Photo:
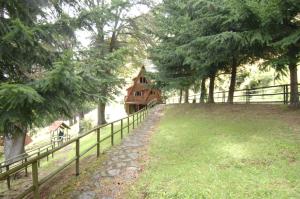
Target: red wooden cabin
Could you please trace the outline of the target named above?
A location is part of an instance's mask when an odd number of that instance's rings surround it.
[[[149,103],[154,101],[161,102],[161,91],[158,89],[154,89],[149,87],[150,80],[149,80],[145,77],[145,73],[146,71],[144,66],[143,66],[140,71],[137,77],[133,78],[133,80],[134,84],[130,87],[127,90],[127,95],[124,100],[125,102],[125,107],[127,114],[130,114],[139,110],[143,108],[149,104]]]

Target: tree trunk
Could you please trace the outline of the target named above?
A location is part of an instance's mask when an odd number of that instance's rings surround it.
[[[77,117],[76,114],[73,118],[74,122],[75,125],[77,122]]]
[[[233,104],[234,93],[236,82],[237,65],[237,64],[234,58],[233,59],[232,65],[231,76],[229,90],[227,102],[230,104]]]
[[[294,107],[298,107],[300,105],[299,102],[298,84],[297,71],[297,65],[296,63],[292,63],[289,65],[290,77],[290,106]]]
[[[180,89],[180,94],[179,101],[180,105],[182,103],[182,99],[183,91],[184,90]]]
[[[189,88],[185,89],[185,96],[184,103],[189,103],[189,89],[187,89]]]
[[[73,118],[69,119],[69,126],[72,126],[73,124]]]
[[[206,91],[207,93],[206,88],[206,78],[203,78],[201,82],[201,88],[200,99],[200,103],[204,103],[205,101],[205,99],[207,94]]]
[[[215,78],[215,74],[212,74],[210,77],[209,91],[208,102],[209,103],[214,103],[214,88]]]
[[[17,160],[23,157],[18,155],[20,155],[25,153],[25,140],[27,131],[23,127],[23,132],[21,133],[13,133],[9,132],[4,135],[4,152],[5,160],[9,160],[5,163],[9,163]],[[16,157],[17,156],[19,157]],[[17,158],[14,158],[15,157]]]
[[[107,123],[105,119],[105,111],[106,103],[102,102],[99,102],[98,105],[98,120],[97,124],[100,125],[105,124]]]
[[[79,113],[79,133],[83,133],[84,131],[83,123],[84,117],[84,113],[85,112],[81,111]]]

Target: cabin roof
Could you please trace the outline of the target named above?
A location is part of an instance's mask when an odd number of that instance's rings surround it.
[[[49,131],[54,131],[58,129],[59,128],[65,129],[65,128],[69,129],[71,128],[62,121],[55,121],[54,124],[53,122],[49,128]]]
[[[133,78],[133,82],[134,81],[141,75],[141,73],[146,71],[145,66],[143,65],[140,70],[138,74]]]
[[[151,88],[146,85],[147,84],[151,82],[152,81],[144,76],[146,72],[146,70],[144,66],[142,66],[138,74],[134,79],[133,77],[133,85],[132,85],[125,90],[127,90],[127,94],[124,99],[126,105],[127,104],[137,104],[146,105],[148,102],[153,96],[151,92],[152,91],[158,92],[155,97],[159,99],[157,100],[160,100],[160,91],[159,89]],[[142,91],[144,92],[143,95],[138,96],[134,96],[133,93],[138,91]],[[140,81],[140,77],[145,77],[146,79],[147,83],[146,84],[138,82]]]

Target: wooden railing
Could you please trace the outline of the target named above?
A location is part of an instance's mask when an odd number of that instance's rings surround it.
[[[32,156],[37,156],[44,152],[46,152],[54,148],[54,146],[50,144],[48,144],[40,147],[27,150],[26,149],[26,153],[24,153],[4,161],[0,163],[0,173],[2,173],[6,170],[10,170],[9,169],[14,167],[18,165],[18,164],[22,164],[23,162],[27,162],[28,159],[34,157]],[[49,159],[47,156],[47,160]],[[27,176],[27,172],[26,170],[26,174]]]
[[[77,137],[72,139],[53,149],[42,152],[38,155],[28,159],[24,162],[12,168],[8,168],[4,173],[0,173],[0,181],[6,180],[8,188],[10,188],[10,176],[19,171],[24,170],[27,175],[27,170],[31,165],[32,171],[32,185],[24,191],[24,192],[17,196],[17,198],[22,198],[26,196],[32,192],[35,199],[41,198],[40,197],[39,187],[46,182],[59,173],[68,166],[75,162],[75,171],[76,175],[80,175],[80,158],[96,147],[96,154],[98,158],[100,155],[100,144],[106,140],[110,139],[111,147],[116,143],[114,139],[116,134],[119,132],[122,140],[124,136],[124,132],[129,133],[131,128],[134,129],[138,125],[145,119],[149,112],[149,108],[155,105],[152,104],[147,107],[124,118],[117,120],[113,122],[98,126],[87,132]],[[75,156],[51,173],[43,178],[39,180],[39,162],[43,159],[68,146],[73,143],[75,143]],[[88,135],[93,134],[91,133],[96,132],[96,142],[80,153],[80,140]],[[101,129],[108,126],[110,127],[110,134],[107,136],[101,139],[100,138]],[[120,127],[117,131],[114,127],[116,123],[120,123]]]
[[[289,103],[290,95],[290,86],[289,84],[285,84],[283,85],[269,86],[245,89],[235,90],[233,99],[234,103],[247,104],[287,104]],[[217,103],[223,103],[227,102],[228,92],[229,91],[217,91],[219,92],[214,92],[214,101]],[[201,93],[198,94],[189,96],[189,102],[192,103],[196,103],[200,102],[200,95]],[[179,98],[177,95],[176,97],[172,97],[167,100],[167,103],[179,103]],[[300,92],[300,84],[298,84],[298,88]],[[182,104],[184,101],[184,95],[182,98]],[[205,103],[207,100],[207,95],[205,98]]]

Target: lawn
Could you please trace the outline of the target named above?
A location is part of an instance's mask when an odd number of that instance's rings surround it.
[[[300,198],[300,111],[293,111],[284,106],[274,105],[265,106],[261,105],[197,105],[169,105],[157,131],[153,134],[149,152],[149,163],[137,182],[129,188],[127,198],[218,198],[238,198],[251,198],[255,199],[262,198],[278,199],[291,198]]]

